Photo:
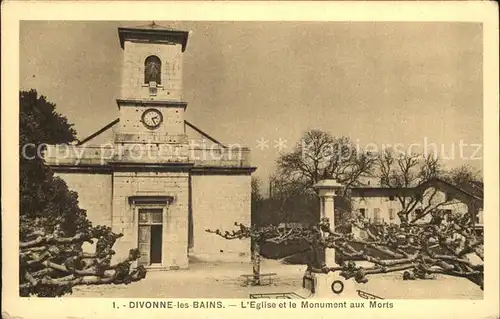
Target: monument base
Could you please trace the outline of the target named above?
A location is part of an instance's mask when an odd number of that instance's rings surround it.
[[[331,272],[327,274],[317,273],[313,273],[306,271],[303,278],[303,288],[311,292],[309,298],[320,299],[359,299],[360,297],[355,286],[353,279],[346,280],[335,272]]]

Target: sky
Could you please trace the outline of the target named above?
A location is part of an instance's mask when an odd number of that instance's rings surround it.
[[[436,145],[447,167],[455,167],[465,163],[482,170],[483,113],[482,28],[478,23],[435,22],[251,22],[155,21],[161,25],[191,31],[184,57],[183,99],[188,102],[186,119],[220,141],[248,146],[252,152],[252,164],[258,168],[254,174],[265,182],[275,168],[275,162],[280,153],[288,153],[308,129],[326,130],[335,136],[349,136],[360,148],[399,144]],[[20,89],[35,89],[57,105],[57,110],[73,123],[80,140],[93,133],[118,117],[116,101],[120,93],[122,51],[118,37],[117,27],[146,25],[151,21],[97,22],[75,21],[23,21],[20,30]],[[258,140],[268,141],[267,148],[259,147]],[[463,147],[463,157],[459,153],[459,144]],[[281,139],[281,148],[275,147]]]

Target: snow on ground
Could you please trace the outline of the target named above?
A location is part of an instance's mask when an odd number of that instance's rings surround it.
[[[190,269],[173,271],[149,271],[145,279],[128,285],[115,285],[81,286],[75,287],[72,297],[156,298],[248,298],[250,293],[291,292],[299,290],[302,284],[302,277],[305,269],[305,265],[287,265],[271,260],[262,260],[261,273],[277,273],[278,278],[274,284],[266,286],[243,286],[243,280],[240,276],[244,274],[251,274],[252,268],[250,263],[190,263]],[[365,284],[355,284],[356,288],[376,295],[386,299],[483,299],[483,293],[476,285],[465,279],[446,276],[438,276],[433,280],[403,281],[401,272],[381,275],[369,276],[369,282]]]

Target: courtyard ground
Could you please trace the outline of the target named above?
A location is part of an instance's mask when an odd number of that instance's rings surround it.
[[[301,288],[303,274],[305,269],[304,265],[287,265],[271,260],[263,260],[261,268],[262,273],[277,273],[278,279],[274,284],[266,286],[242,286],[243,280],[240,276],[244,274],[251,274],[251,263],[191,263],[189,270],[165,271],[150,271],[145,279],[128,285],[112,285],[84,286],[74,287],[73,297],[151,298],[248,298],[250,293],[293,292]],[[465,279],[446,276],[439,276],[432,280],[403,281],[401,273],[369,276],[369,282],[365,284],[355,284],[356,288],[387,299],[483,299],[483,293],[478,286]]]

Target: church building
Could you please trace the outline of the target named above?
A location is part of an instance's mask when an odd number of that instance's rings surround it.
[[[237,144],[224,144],[183,118],[188,104],[182,97],[183,54],[187,46],[189,32],[162,27],[154,23],[146,27],[118,28],[119,42],[123,50],[123,61],[121,75],[121,92],[117,100],[118,118],[88,137],[72,145],[51,145],[46,152],[46,163],[79,195],[80,207],[87,210],[88,217],[94,225],[109,225],[113,231],[125,235],[114,244],[118,259],[127,256],[129,249],[138,247],[141,253],[139,263],[151,269],[187,269],[190,260],[249,260],[250,245],[248,240],[226,240],[216,235],[207,233],[206,229],[233,230],[235,221],[250,225],[251,208],[251,174],[257,169],[251,166],[249,149]]]

